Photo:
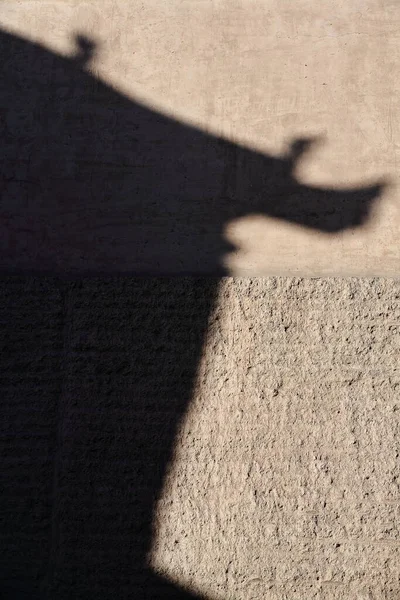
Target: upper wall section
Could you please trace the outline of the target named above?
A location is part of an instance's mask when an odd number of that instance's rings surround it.
[[[398,275],[400,260],[400,199],[397,168],[400,134],[397,72],[400,68],[400,9],[397,3],[372,0],[337,3],[304,0],[295,3],[270,0],[145,2],[118,0],[98,2],[11,0],[0,4],[0,45],[2,60],[0,98],[2,118],[0,269],[4,272],[46,272],[79,276],[94,273],[222,273],[256,275]]]

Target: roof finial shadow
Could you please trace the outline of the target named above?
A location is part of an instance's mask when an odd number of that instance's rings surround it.
[[[74,61],[82,67],[86,67],[93,59],[96,53],[96,43],[84,35],[79,34],[75,36],[75,42],[77,50],[74,56]]]

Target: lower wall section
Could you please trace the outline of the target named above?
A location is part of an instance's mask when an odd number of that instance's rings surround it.
[[[224,599],[397,598],[399,593],[399,428],[398,405],[400,378],[398,370],[400,282],[386,280],[266,278],[262,279],[114,278],[68,282],[47,278],[2,278],[0,308],[1,332],[1,478],[1,594],[6,598],[193,598]]]

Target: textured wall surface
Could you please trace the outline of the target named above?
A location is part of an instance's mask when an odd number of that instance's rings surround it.
[[[321,599],[397,600],[400,592],[399,367],[400,283],[392,280],[318,279],[95,279],[72,283],[53,279],[10,277],[1,281],[1,499],[1,593],[3,598],[177,598],[298,600]]]
[[[390,279],[257,279],[253,276],[399,276],[399,126],[400,10],[398,1],[256,0],[8,0],[0,3],[0,252],[1,392],[0,597],[9,600],[207,599],[212,600],[397,600],[400,594],[399,355],[400,283]],[[251,275],[249,279],[220,278],[224,275]],[[169,277],[199,274],[216,278]]]

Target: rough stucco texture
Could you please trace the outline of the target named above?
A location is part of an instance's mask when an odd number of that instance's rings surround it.
[[[400,283],[392,280],[304,279],[97,279],[76,283],[47,279],[11,278],[2,280],[0,305],[2,329],[2,416],[1,583],[3,598],[165,598],[150,588],[165,579],[186,593],[212,599],[269,600],[398,599],[400,591],[399,468],[399,347]],[[146,554],[151,565],[146,586],[138,564]]]

